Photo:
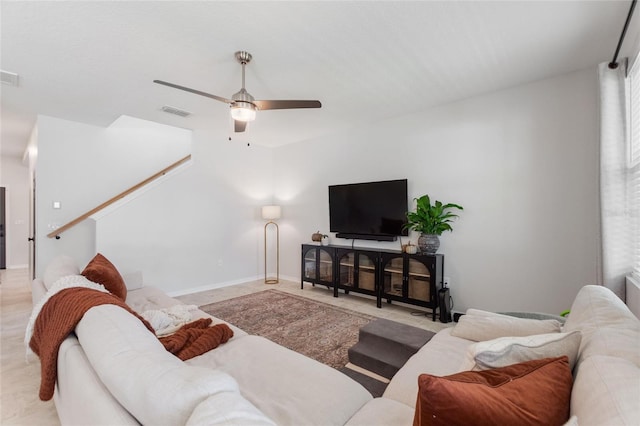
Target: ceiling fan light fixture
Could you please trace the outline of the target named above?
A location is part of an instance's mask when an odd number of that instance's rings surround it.
[[[234,120],[247,122],[255,120],[256,116],[256,107],[252,104],[248,102],[236,102],[231,105],[231,115]]]

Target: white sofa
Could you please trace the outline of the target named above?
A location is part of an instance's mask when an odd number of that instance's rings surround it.
[[[63,342],[59,350],[57,379],[54,400],[62,424],[88,425],[141,424],[155,425],[212,424],[288,424],[343,425],[365,404],[372,399],[371,394],[357,382],[336,370],[258,336],[252,336],[232,325],[234,335],[228,342],[205,354],[185,362],[166,351],[155,336],[146,329],[142,322],[119,307],[101,304],[88,310],[72,334]],[[136,312],[165,308],[182,303],[151,286],[133,289],[129,287],[126,302]],[[32,283],[34,304],[46,293],[45,280],[35,279]],[[56,274],[44,274],[51,283],[64,273],[80,274],[76,267],[55,267]],[[211,316],[197,310],[194,319]],[[225,322],[214,318],[215,323]]]
[[[96,425],[103,424],[205,424],[352,425],[412,425],[420,374],[449,375],[469,368],[467,351],[474,342],[451,335],[452,327],[441,331],[405,364],[392,380],[381,398],[374,398],[359,384],[336,370],[296,353],[258,336],[252,336],[233,326],[234,336],[229,342],[205,354],[184,362],[169,354],[140,321],[122,309],[111,305],[102,305],[88,310],[74,333],[64,341],[59,350],[58,375],[54,399],[62,424]],[[586,286],[580,291],[574,302],[564,331],[581,330],[582,336],[571,400],[571,414],[580,425],[640,425],[640,322],[614,294],[602,287]],[[168,307],[181,303],[152,287],[129,288],[126,303],[137,312]],[[33,297],[36,302],[46,291],[43,280],[37,278],[33,283]],[[54,267],[55,273],[45,277],[50,281],[70,270]],[[199,310],[198,317],[209,316]]]
[[[581,289],[573,302],[568,320],[562,328],[563,332],[580,331],[582,336],[573,373],[574,378],[570,403],[571,424],[609,426],[640,425],[640,322],[614,293],[604,287],[589,285]],[[476,342],[453,336],[454,328],[448,328],[438,333],[405,364],[395,375],[381,398],[377,398],[369,402],[347,423],[352,426],[412,424],[418,390],[417,377],[423,373],[446,376],[470,369],[468,353],[471,345]]]

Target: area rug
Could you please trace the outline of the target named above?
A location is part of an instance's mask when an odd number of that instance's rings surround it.
[[[343,368],[348,362],[348,349],[358,341],[358,333],[360,328],[372,321],[375,317],[272,289],[267,290],[211,304],[200,306],[201,310],[235,325],[250,334],[262,336],[276,343],[337,369]]]

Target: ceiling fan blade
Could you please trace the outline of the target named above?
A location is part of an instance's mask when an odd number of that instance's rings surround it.
[[[182,86],[160,80],[153,80],[153,82],[159,84],[185,91],[213,99],[230,104],[234,102],[234,101],[215,95]]]
[[[246,121],[234,120],[234,130],[236,133],[243,132],[245,131],[247,123]]]
[[[317,100],[256,100],[252,102],[259,110],[287,109],[310,108],[321,108],[321,102]]]

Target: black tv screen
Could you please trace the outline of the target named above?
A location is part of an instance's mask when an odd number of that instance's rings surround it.
[[[393,241],[398,236],[407,236],[409,231],[403,228],[407,221],[406,217],[408,201],[407,184],[407,179],[329,186],[330,231],[337,233],[337,237],[342,238],[367,239]]]

